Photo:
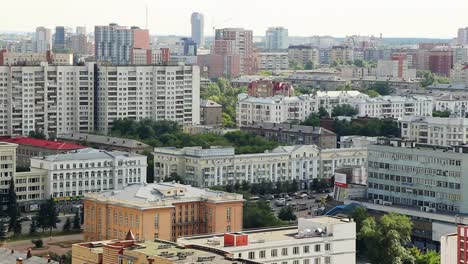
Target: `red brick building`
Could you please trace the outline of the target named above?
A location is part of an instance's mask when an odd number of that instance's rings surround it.
[[[453,66],[453,57],[451,49],[447,48],[438,48],[431,50],[429,53],[429,70],[433,73],[443,76],[449,77],[450,75],[450,71]]]
[[[257,80],[259,81],[254,81],[249,84],[248,89],[248,95],[255,97],[271,97],[277,95],[282,95],[288,97],[294,96],[294,89],[290,83],[273,81],[267,80]]]

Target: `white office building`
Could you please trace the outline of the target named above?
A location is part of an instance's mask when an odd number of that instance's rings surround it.
[[[288,29],[281,27],[271,27],[267,29],[265,37],[265,49],[268,50],[274,51],[283,50],[287,50],[289,46],[288,31]]]
[[[282,146],[263,153],[235,155],[233,147],[214,147],[206,150],[199,147],[188,147],[180,149],[168,148],[154,148],[154,160],[155,180],[160,181],[174,174],[180,175],[190,184],[203,187],[234,184],[238,182],[246,181],[252,183],[287,181],[295,180],[306,185],[316,178],[328,178],[332,176],[337,168],[353,165],[365,165],[367,158],[367,148],[331,149],[320,149],[314,145],[297,145],[293,146]]]
[[[450,118],[430,117],[426,117],[406,116],[408,117],[403,117],[399,120],[401,129],[401,136],[408,139],[414,140],[416,143],[443,146],[453,146],[468,143],[468,119],[464,118]]]
[[[188,247],[193,247],[214,250],[218,252],[224,252],[236,258],[244,258],[258,263],[281,264],[356,264],[356,223],[347,218],[324,217],[326,216],[307,219],[299,218],[297,227],[271,228],[232,234],[215,234],[180,238],[176,241],[182,245]]]
[[[250,125],[254,123],[264,122],[273,123],[282,123],[288,121],[303,121],[312,113],[318,112],[319,108],[324,107],[329,114],[336,105],[349,104],[354,106],[354,102],[368,99],[368,96],[357,91],[318,91],[314,94],[289,97],[280,96],[268,97],[252,97],[242,93],[238,97],[238,101],[236,111],[237,122],[238,126],[243,126]]]
[[[405,116],[432,116],[433,108],[433,98],[428,96],[380,96],[378,97],[362,99],[354,101],[352,105],[358,110],[358,115],[363,117],[386,118],[399,118]]]
[[[121,188],[130,184],[146,182],[146,174],[147,160],[146,156],[137,154],[117,151],[108,151],[89,148],[62,154],[40,157],[35,157],[31,159],[31,169],[47,170],[46,197],[52,197],[56,198],[80,196],[87,192],[96,192]]]
[[[147,65],[143,66],[98,66],[97,95],[97,132],[107,134],[111,127],[114,120],[128,118],[138,120],[146,119],[159,120],[172,120],[184,125],[200,124],[200,75],[198,66],[162,66]]]

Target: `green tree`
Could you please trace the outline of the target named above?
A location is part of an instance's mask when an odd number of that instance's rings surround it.
[[[36,216],[37,220],[38,227],[41,227],[43,230],[48,229],[50,230],[50,235],[52,235],[52,228],[56,228],[56,224],[58,220],[58,212],[57,210],[55,201],[51,198],[50,198],[43,204],[41,206]]]
[[[289,192],[297,192],[299,189],[299,184],[297,180],[295,179],[293,179],[293,181],[291,183]]]
[[[222,126],[226,128],[233,128],[237,125],[236,124],[232,118],[231,116],[226,113],[222,113]]]
[[[355,108],[348,104],[343,104],[339,105],[336,105],[332,110],[332,117],[341,116],[353,116],[358,114],[358,112]]]
[[[75,215],[72,222],[72,229],[75,231],[80,231],[81,228],[80,221],[81,223],[80,218],[79,211],[76,211]]]
[[[243,226],[245,229],[267,227],[278,226],[283,224],[273,213],[268,203],[264,200],[260,200],[256,202],[245,202],[243,209]]]
[[[435,117],[441,117],[446,118],[450,117],[451,113],[450,110],[440,111],[438,111],[434,110],[432,116]]]
[[[10,231],[14,229],[15,227],[17,228],[19,221],[18,219],[20,214],[17,203],[17,198],[15,186],[14,181],[15,180],[11,179],[9,185],[8,195],[7,204],[7,214],[10,219],[9,225],[9,229]]]
[[[368,217],[369,219],[369,215],[366,208],[362,206],[358,206],[351,212],[351,216],[356,224],[356,233],[359,234],[362,228],[364,220],[365,221]],[[365,250],[365,244],[363,240],[358,236],[356,242],[356,247],[359,253],[360,252],[364,252]]]
[[[40,131],[35,130],[37,131],[30,131],[29,136],[30,137],[40,139],[46,139],[46,134],[45,136],[44,132]]]
[[[372,98],[380,96],[380,94],[374,90],[368,90],[367,93],[368,96]]]
[[[326,109],[324,107],[320,106],[319,109],[318,114],[320,118],[328,118],[330,116]]]
[[[242,181],[241,189],[246,192],[249,192],[251,187],[249,182],[245,180]]]
[[[171,181],[182,183],[180,184],[184,184],[185,181],[184,181],[183,177],[179,175],[175,172],[174,172],[170,174],[170,176],[163,180],[166,182],[173,182]]]
[[[305,65],[304,64],[304,69],[307,70],[312,70],[316,67],[313,66],[315,66],[313,62],[311,61],[307,61]]]
[[[293,221],[297,219],[296,215],[294,213],[294,208],[293,210],[292,206],[286,206],[281,208],[278,214],[278,218],[284,221]]]
[[[312,126],[320,126],[320,118],[318,114],[316,113],[311,113],[302,123],[301,121],[301,125]]]
[[[430,250],[425,253],[422,253],[417,247],[413,247],[409,249],[410,253],[415,259],[415,260],[414,264],[441,264],[440,255],[435,251]]]
[[[63,227],[63,232],[65,232],[66,233],[71,231],[72,230],[72,226],[71,221],[69,217],[67,217],[66,221]]]
[[[33,235],[37,233],[37,224],[36,217],[33,217],[30,225],[29,232],[30,235]]]
[[[365,241],[366,255],[372,263],[390,264],[401,263],[413,263],[415,259],[411,255],[409,250],[404,247],[410,240],[412,226],[412,222],[408,217],[394,213],[386,214],[377,222],[372,216],[363,221],[361,229],[358,235],[358,238]]]
[[[373,90],[377,92],[378,94],[383,95],[389,95],[391,91],[389,82],[380,81],[376,81],[371,87],[371,90]]]

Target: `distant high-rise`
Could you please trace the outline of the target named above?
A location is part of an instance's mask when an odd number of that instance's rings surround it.
[[[35,52],[39,53],[44,52],[46,52],[52,48],[51,30],[44,27],[38,27],[37,29],[36,27],[35,44]]]
[[[275,51],[280,50],[287,50],[289,45],[288,34],[288,29],[281,27],[271,27],[266,31],[265,42],[265,49]]]
[[[464,27],[466,28],[460,28],[458,29],[457,40],[457,44],[461,45],[468,44],[468,27]]]
[[[191,35],[194,42],[198,44],[199,48],[200,47],[204,45],[204,18],[203,14],[195,12],[191,14]]]
[[[55,35],[53,49],[56,50],[61,50],[65,49],[65,27],[61,26],[57,26],[55,30]]]
[[[145,29],[141,29],[137,27],[127,28],[114,23],[107,26],[95,26],[95,53],[96,61],[102,61],[109,62],[116,65],[132,64],[132,57],[133,49],[149,49],[149,31]]]
[[[84,26],[79,26],[77,27],[76,28],[76,34],[79,35],[86,35],[86,27]]]

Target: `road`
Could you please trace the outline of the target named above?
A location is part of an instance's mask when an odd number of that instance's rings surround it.
[[[75,215],[73,214],[65,214],[60,213],[58,217],[59,217],[60,221],[61,222],[57,223],[57,229],[55,230],[62,230],[67,218],[69,217],[72,222]],[[22,234],[27,234],[29,233],[31,221],[24,221],[21,223],[22,227]],[[34,217],[33,216],[35,215],[28,214],[28,216]]]
[[[306,204],[306,210],[295,210],[295,215],[299,218],[301,218],[306,217],[311,215],[315,215],[315,212],[320,211],[319,208],[322,207],[321,203],[314,200],[318,199],[322,199],[320,198],[325,197],[329,194],[320,193],[322,194],[312,194],[317,198],[313,199],[306,199],[308,198],[298,199],[294,198],[290,201],[285,202],[288,204]],[[276,206],[275,204],[275,200],[277,199],[275,199],[270,201],[270,202],[272,209],[277,215],[279,211],[280,211],[283,206]]]

